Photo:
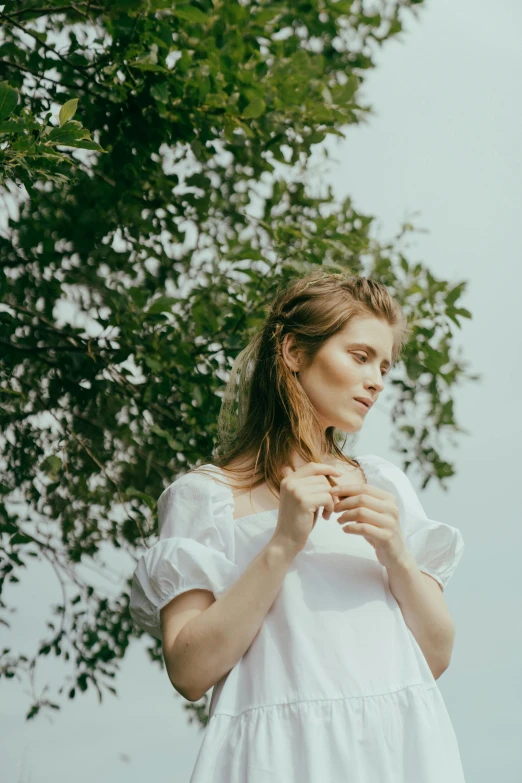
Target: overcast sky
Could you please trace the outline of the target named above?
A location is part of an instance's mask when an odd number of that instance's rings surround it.
[[[375,114],[366,125],[350,128],[347,140],[331,146],[337,162],[323,173],[340,198],[351,195],[356,209],[376,216],[375,237],[390,240],[406,217],[418,212],[413,221],[430,232],[418,235],[407,252],[408,259],[425,262],[437,276],[455,281],[465,278],[471,281],[462,304],[474,313],[457,335],[472,372],[481,373],[481,382],[469,382],[455,392],[457,422],[470,432],[442,452],[457,465],[448,493],[433,483],[420,497],[428,516],[460,528],[465,542],[464,555],[444,595],[456,625],[456,641],[451,665],[438,681],[458,738],[466,779],[470,783],[519,783],[522,778],[522,698],[520,553],[522,549],[520,502],[522,368],[520,215],[522,210],[522,143],[520,91],[522,80],[522,5],[519,0],[459,0],[438,0],[420,8],[419,21],[409,17],[402,38],[386,44],[377,57],[378,67],[367,76],[362,98],[374,106]],[[66,704],[53,718],[24,722],[29,700],[22,686],[14,681],[0,686],[0,734],[3,782],[10,783],[139,783],[152,778],[158,783],[188,783],[203,736],[198,724],[189,725],[182,699],[172,689],[165,674],[147,660],[142,640],[133,644],[117,681],[119,695],[100,706],[91,692]],[[20,645],[35,643],[44,627],[49,604],[59,600],[55,579],[44,564],[33,569],[31,577],[16,593],[23,621],[18,624]],[[383,399],[371,410],[357,444],[356,454],[376,453],[400,463],[402,458],[391,450],[390,402]],[[50,660],[40,680],[57,675],[56,665]]]

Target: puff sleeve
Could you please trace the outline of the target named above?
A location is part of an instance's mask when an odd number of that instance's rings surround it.
[[[130,600],[130,613],[134,624],[161,640],[160,610],[175,597],[184,592],[196,588],[209,590],[218,598],[239,578],[240,571],[234,560],[233,500],[230,489],[200,474],[191,473],[180,477],[162,492],[158,500],[159,541],[140,557],[133,576]]]
[[[434,578],[444,590],[461,559],[464,547],[463,537],[459,529],[448,524],[428,518],[416,492],[409,478],[401,468],[386,459],[372,455],[371,466],[381,478],[380,485],[395,495],[397,499],[401,526],[406,546],[413,555],[419,569]]]

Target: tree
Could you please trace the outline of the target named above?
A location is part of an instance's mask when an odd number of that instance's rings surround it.
[[[47,558],[64,590],[48,634],[31,657],[9,647],[1,651],[1,676],[29,676],[41,656],[53,653],[64,660],[64,680],[55,697],[34,693],[27,718],[89,687],[115,692],[112,682],[135,630],[128,615],[128,581],[116,597],[95,590],[80,568],[87,561],[105,568],[106,555],[119,549],[131,572],[139,553],[155,539],[156,499],[165,486],[212,449],[222,388],[234,358],[264,316],[263,306],[280,284],[302,269],[321,264],[371,275],[385,283],[401,302],[414,327],[414,335],[391,381],[398,393],[393,413],[398,451],[423,472],[423,486],[435,477],[442,483],[455,472],[439,452],[440,438],[463,429],[454,420],[451,388],[466,375],[466,364],[455,356],[453,328],[472,315],[457,303],[467,285],[437,279],[423,264],[409,262],[400,243],[413,226],[405,223],[391,243],[381,243],[370,236],[373,217],[358,213],[349,197],[337,205],[329,188],[312,183],[308,169],[311,150],[330,134],[345,137],[347,126],[364,121],[372,108],[360,104],[359,91],[375,48],[401,32],[403,15],[416,11],[414,0],[382,0],[378,13],[359,0],[312,0],[290,4],[251,0],[75,2],[34,2],[1,13],[0,156],[6,221],[0,237],[1,448],[2,622],[7,625],[8,599],[33,558]],[[422,425],[412,425],[411,408],[422,401],[427,407]],[[206,703],[184,705],[203,723],[207,721]],[[160,645],[149,647],[150,657],[161,663]]]

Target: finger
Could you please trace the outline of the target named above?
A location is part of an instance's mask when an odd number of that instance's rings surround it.
[[[321,506],[330,509],[331,513],[333,512],[333,500],[329,494],[330,493],[325,493],[324,487],[309,487],[305,498],[303,498],[303,502],[308,506],[313,506],[317,509]]]
[[[330,487],[328,492],[325,498],[323,503],[324,507],[323,514],[323,518],[328,520],[334,512],[335,500],[331,493],[332,487]]]
[[[336,500],[334,509],[336,513],[345,510],[351,510],[359,508],[367,508],[385,514],[390,512],[391,510],[389,502],[375,497],[371,495],[361,494],[356,495]]]
[[[381,529],[376,527],[373,525],[365,523],[355,523],[351,524],[348,524],[342,528],[344,533],[350,533],[363,536],[372,544],[372,539],[376,542],[385,542],[388,538],[387,533]]]
[[[366,508],[356,508],[344,512],[337,520],[338,524],[343,524],[347,522],[353,522],[366,523],[380,529],[387,529],[389,526],[388,521],[388,517],[380,512]]]
[[[337,500],[335,494],[336,487],[329,486],[327,489],[328,494],[326,495],[323,503],[324,507],[322,516],[326,519],[329,519],[332,514],[335,513],[335,507]]]
[[[366,494],[384,500],[396,497],[391,493],[373,485],[366,483],[360,483],[362,484],[350,485],[337,485],[336,488],[340,495],[348,496],[352,496],[356,494]]]
[[[325,463],[316,463],[312,462],[306,464],[295,471],[295,474],[299,476],[316,476],[320,475],[329,476],[341,476],[343,472],[333,466]]]
[[[329,519],[332,513],[334,513],[333,509],[334,505],[334,501],[329,492],[328,491],[326,495],[323,488],[323,491],[314,493],[308,496],[309,498],[316,507],[316,514],[318,511],[319,507],[323,506],[322,518]]]
[[[338,486],[329,486],[328,489],[329,495],[325,503],[325,507],[323,512],[323,516],[325,519],[329,519],[333,513],[336,513],[336,506],[339,502],[338,497]]]
[[[303,482],[308,492],[322,493],[323,495],[326,491],[331,499],[330,489],[333,489],[328,482],[327,478],[323,476],[311,476],[305,478]]]

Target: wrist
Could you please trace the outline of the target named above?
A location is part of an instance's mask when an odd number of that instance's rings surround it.
[[[279,534],[277,534],[272,537],[267,546],[270,551],[273,552],[275,557],[281,557],[290,563],[301,550],[293,541]]]
[[[416,562],[411,552],[406,548],[403,553],[391,564],[387,567],[388,573],[393,572],[406,573],[410,572],[416,568]]]

